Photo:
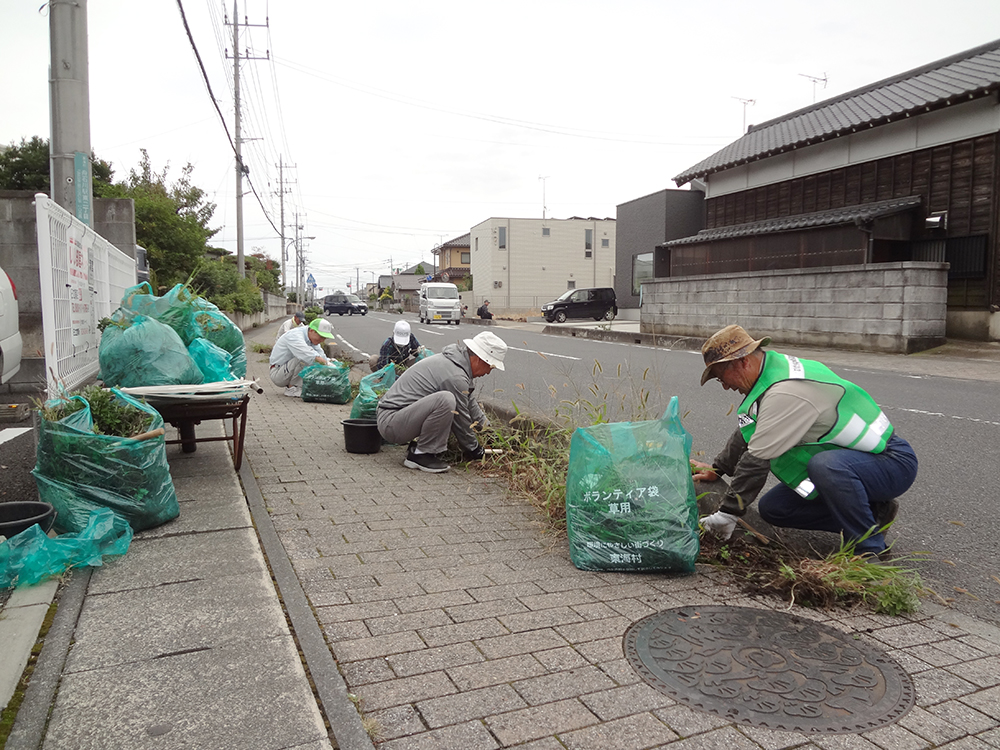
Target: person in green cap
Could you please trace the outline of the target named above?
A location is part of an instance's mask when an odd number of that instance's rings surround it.
[[[301,397],[302,379],[299,374],[304,368],[315,363],[327,365],[329,361],[320,345],[324,340],[334,338],[333,326],[326,319],[317,318],[308,325],[293,328],[278,339],[273,348],[269,361],[270,365],[269,375],[274,385],[285,388],[284,395],[291,397]]]

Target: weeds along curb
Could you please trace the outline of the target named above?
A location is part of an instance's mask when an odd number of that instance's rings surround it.
[[[72,569],[68,582],[62,592],[57,594],[57,610],[51,627],[48,632],[10,735],[5,746],[5,750],[37,750],[42,744],[57,691],[92,573],[92,567]]]

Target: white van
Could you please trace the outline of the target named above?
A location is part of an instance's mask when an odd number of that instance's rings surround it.
[[[461,314],[461,302],[456,284],[449,283],[437,283],[429,282],[421,284],[420,291],[419,318],[421,323],[442,322],[460,324]]]

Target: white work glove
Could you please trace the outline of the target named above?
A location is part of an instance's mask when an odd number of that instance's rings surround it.
[[[731,536],[738,522],[738,517],[722,511],[719,511],[711,515],[705,517],[700,520],[701,525],[707,530],[724,540],[728,540]]]

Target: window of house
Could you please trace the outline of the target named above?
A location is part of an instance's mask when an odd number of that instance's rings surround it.
[[[476,236],[474,243],[475,252],[476,251],[478,251],[478,242],[479,238],[477,237]]]
[[[468,252],[461,252],[461,263],[465,264],[469,264],[471,261],[471,254]]]
[[[498,228],[498,237],[499,249],[504,250],[507,246],[507,228],[503,226]]]
[[[592,256],[592,250],[589,250],[589,249],[585,251],[585,258],[591,258]]]
[[[550,236],[550,228],[548,227],[543,227],[542,230],[542,237],[546,237]]]
[[[567,289],[575,289],[575,281],[571,281],[573,280],[567,282]]]
[[[601,247],[604,248],[609,248],[609,242],[610,244],[609,238],[602,238],[601,243]]]
[[[633,258],[632,281],[632,294],[636,296],[640,295],[640,289],[642,282],[653,280],[653,252],[635,255]]]
[[[593,229],[585,229],[585,250],[593,250]]]

